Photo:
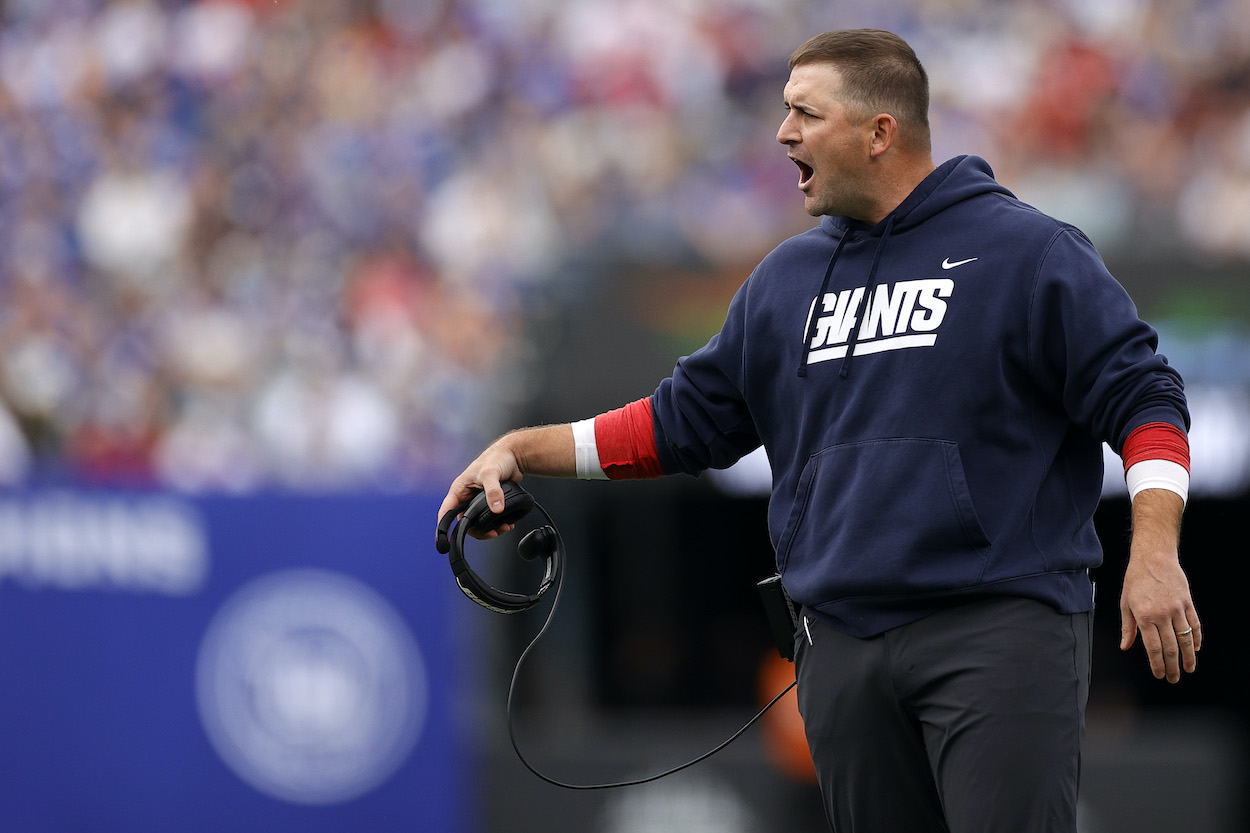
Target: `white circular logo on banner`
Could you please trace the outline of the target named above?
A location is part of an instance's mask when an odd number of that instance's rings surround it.
[[[425,716],[428,696],[426,673],[417,644],[405,622],[381,596],[366,585],[341,573],[301,568],[274,573],[253,580],[230,597],[212,620],[201,644],[196,669],[196,696],[203,725],[216,752],[239,777],[266,794],[291,802],[318,805],[347,801],[378,787],[404,762],[415,743]]]

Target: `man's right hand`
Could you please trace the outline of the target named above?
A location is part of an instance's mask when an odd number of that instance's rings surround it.
[[[480,491],[485,491],[491,512],[500,513],[504,507],[504,498],[501,482],[505,480],[520,481],[522,476],[516,457],[508,448],[501,447],[502,439],[485,449],[452,483],[438,511],[438,521],[457,507],[469,501]],[[491,539],[511,531],[514,525],[504,524],[497,529],[480,535],[474,530],[467,531],[475,538]]]
[[[569,423],[523,429],[505,434],[485,449],[452,483],[438,513],[437,523],[445,514],[471,499],[480,491],[485,491],[490,510],[498,514],[504,510],[504,497],[501,482],[509,480],[519,483],[526,472],[540,475],[572,477],[576,475],[576,455],[572,429]],[[480,539],[493,539],[514,529],[514,524],[504,524],[497,529],[483,534],[468,533]]]

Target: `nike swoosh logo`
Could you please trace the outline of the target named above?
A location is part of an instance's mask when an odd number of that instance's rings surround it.
[[[977,257],[970,258],[954,262],[951,262],[947,257],[942,263],[942,269],[947,270],[952,269],[957,267],[974,261],[978,259]]]

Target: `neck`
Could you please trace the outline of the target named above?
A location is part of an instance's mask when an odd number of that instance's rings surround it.
[[[921,182],[937,168],[928,153],[896,158],[892,167],[885,172],[880,184],[879,196],[868,217],[860,218],[872,225],[878,224],[903,202]]]

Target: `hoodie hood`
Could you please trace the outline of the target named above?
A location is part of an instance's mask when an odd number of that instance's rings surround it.
[[[992,170],[985,160],[977,156],[966,155],[952,158],[935,169],[885,218],[874,226],[843,216],[823,216],[821,228],[832,237],[843,238],[850,230],[873,236],[883,236],[888,223],[892,226],[892,232],[897,233],[924,222],[946,209],[972,197],[987,193],[998,193],[1014,199],[1014,195],[995,180]]]

